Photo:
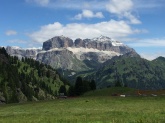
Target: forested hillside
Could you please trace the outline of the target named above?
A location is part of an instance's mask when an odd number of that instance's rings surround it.
[[[127,54],[122,56],[111,58],[113,59],[109,60],[102,64],[102,66],[96,71],[87,74],[83,74],[80,76],[85,76],[86,79],[93,79],[96,81],[97,85],[98,88],[102,88],[116,86],[122,86],[134,88],[139,89],[150,90],[165,89],[165,58],[161,57],[158,58],[152,61],[149,61],[140,57],[141,56],[129,56],[129,54]]]
[[[59,89],[63,84],[67,88],[68,86],[66,82],[64,83],[65,80],[59,76],[59,75],[53,68],[48,65],[46,65],[32,59],[26,58],[22,58],[22,60],[20,60],[16,57],[12,57],[7,54],[5,49],[4,48],[0,48],[0,98],[0,102],[3,103],[12,103],[30,101],[36,100],[34,101],[41,100],[50,99],[54,99],[57,94],[58,94]],[[61,79],[62,80],[64,81],[62,83]]]

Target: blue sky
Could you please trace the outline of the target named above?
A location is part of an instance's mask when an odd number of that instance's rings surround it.
[[[159,56],[165,56],[165,0],[0,0],[0,46],[17,46],[25,48],[34,47],[42,47],[42,43],[47,40],[55,36],[63,35],[69,37],[73,39],[80,38],[90,38],[99,37],[100,35],[104,35],[120,41],[129,46],[133,48],[143,57],[149,59],[153,59]]]

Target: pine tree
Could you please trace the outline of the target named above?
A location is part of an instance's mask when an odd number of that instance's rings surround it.
[[[87,92],[87,91],[91,90],[90,87],[90,82],[86,80],[83,80],[83,93]]]
[[[96,85],[95,80],[91,80],[90,85],[91,90],[96,90]]]
[[[115,83],[115,87],[122,87],[121,82],[118,81]]]
[[[78,96],[82,94],[83,92],[83,82],[81,77],[77,77],[75,85],[75,94]]]
[[[68,95],[71,96],[75,96],[75,90],[73,86],[70,86],[68,91]]]

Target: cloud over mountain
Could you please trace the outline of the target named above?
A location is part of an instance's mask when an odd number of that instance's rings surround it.
[[[112,38],[117,39],[128,36],[132,34],[133,34],[141,32],[141,30],[133,29],[131,28],[129,24],[128,25],[125,21],[121,21],[111,20],[110,21],[106,21],[98,23],[93,24],[75,23],[66,24],[66,25],[56,22],[55,23],[42,26],[39,30],[34,32],[28,35],[32,38],[33,41],[42,42],[54,36],[60,35],[64,35],[72,38],[73,39],[78,38],[76,37],[83,38],[92,38],[97,36],[102,35],[108,36]]]

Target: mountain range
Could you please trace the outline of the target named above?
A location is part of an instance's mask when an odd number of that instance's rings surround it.
[[[63,36],[56,36],[44,42],[42,49],[22,49],[18,47],[6,47],[7,53],[13,56],[17,56],[20,58],[25,57],[32,58],[38,61],[51,66],[56,69],[73,84],[77,76],[81,76],[85,79],[90,79],[88,80],[94,79],[97,84],[97,88],[103,88],[113,86],[118,82],[122,86],[126,86],[135,88],[140,89],[165,89],[165,69],[164,67],[165,61],[163,57],[158,58],[152,61],[149,61],[140,57],[133,48],[127,46],[120,42],[105,36],[102,36],[91,39],[81,39],[79,38],[73,41],[73,40],[67,37]]]
[[[24,57],[32,58],[38,61],[48,64],[57,69],[61,69],[61,68],[65,70],[67,69],[77,71],[87,70],[91,68],[91,65],[87,63],[92,63],[93,65],[93,62],[98,63],[102,63],[115,56],[123,55],[124,54],[130,52],[136,52],[131,48],[118,41],[116,41],[108,37],[103,36],[97,37],[99,38],[87,39],[83,39],[83,40],[79,38],[74,41],[71,39],[67,37],[61,36],[57,36],[44,42],[43,45],[42,49],[22,49],[18,47],[7,47],[6,49],[8,53],[9,54],[13,56]]]

